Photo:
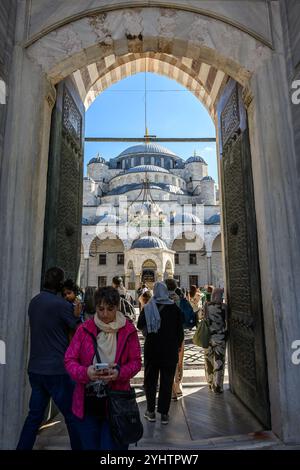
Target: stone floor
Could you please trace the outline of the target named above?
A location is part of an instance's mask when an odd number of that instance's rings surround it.
[[[133,446],[133,449],[235,449],[260,449],[277,447],[281,443],[272,433],[264,431],[260,424],[244,406],[231,393],[227,386],[223,395],[216,395],[211,393],[206,385],[198,386],[184,387],[184,397],[176,402],[172,402],[170,412],[170,421],[168,425],[161,425],[159,414],[156,423],[150,423],[143,418],[144,430],[144,435],[137,447]],[[54,421],[42,429],[37,439],[35,448],[40,450],[69,449],[69,443],[65,425],[59,415]],[[137,389],[138,400],[142,417],[146,407],[144,394],[142,389]]]

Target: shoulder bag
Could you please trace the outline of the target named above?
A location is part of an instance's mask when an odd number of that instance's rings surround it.
[[[132,387],[130,390],[113,390],[106,384],[106,392],[108,404],[107,410],[108,412],[108,419],[111,433],[114,440],[120,445],[128,445],[132,443],[136,443],[143,435],[143,426],[140,417],[139,408],[136,399],[135,391]],[[97,348],[97,341],[93,334],[90,335],[93,339],[96,357],[98,362],[102,362]]]

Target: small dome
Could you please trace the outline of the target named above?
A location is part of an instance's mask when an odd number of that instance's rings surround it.
[[[138,145],[132,146],[126,149],[121,153],[119,155],[117,158],[139,154],[151,154],[164,155],[176,157],[178,156],[173,152],[165,147],[159,145],[155,143],[145,143]]]
[[[147,172],[156,172],[169,173],[169,171],[167,169],[153,165],[138,165],[140,166],[133,167],[126,171],[126,173],[130,173]]]
[[[138,239],[133,242],[131,248],[134,249],[139,248],[137,249],[157,248],[163,249],[167,249],[167,247],[164,241],[157,237],[153,236],[145,236]]]
[[[103,157],[101,157],[99,153],[89,161],[88,165],[95,163],[100,163],[105,164],[107,163]]]
[[[213,225],[213,224],[217,225],[220,224],[220,213],[216,213],[218,214],[215,214],[208,218],[205,222],[205,224],[209,225]]]
[[[188,164],[197,162],[207,165],[206,161],[199,155],[195,155],[191,157],[186,160],[185,164]]]
[[[206,176],[202,178],[201,181],[210,181],[215,182],[215,180],[210,176]]]
[[[201,220],[198,217],[191,213],[188,212],[183,214],[180,213],[171,218],[170,221],[173,224],[201,224]]]

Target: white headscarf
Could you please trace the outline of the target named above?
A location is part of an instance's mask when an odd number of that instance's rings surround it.
[[[98,318],[97,314],[94,315],[94,321],[97,327],[101,330],[97,337],[97,347],[102,363],[114,363],[115,361],[117,346],[117,333],[119,329],[125,326],[126,322],[126,318],[121,312],[117,311],[115,320],[107,324],[103,322]],[[95,358],[94,357],[94,362],[97,362]]]
[[[153,296],[148,303],[144,306],[145,316],[147,327],[147,333],[157,333],[160,327],[161,320],[159,311],[156,304],[162,304],[166,305],[175,304],[169,297],[169,293],[166,285],[162,282],[156,282],[154,286],[153,292]]]

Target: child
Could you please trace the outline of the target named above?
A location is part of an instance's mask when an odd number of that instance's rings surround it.
[[[64,282],[62,289],[62,297],[69,302],[72,303],[74,310],[74,315],[77,317],[81,317],[82,309],[82,305],[80,297],[80,292],[81,294],[79,287],[70,279],[69,279]]]

